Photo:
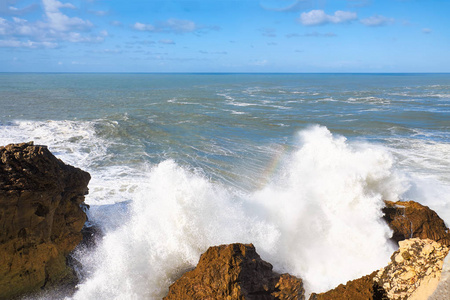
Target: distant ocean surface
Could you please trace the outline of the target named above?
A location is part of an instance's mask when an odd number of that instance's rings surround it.
[[[272,263],[277,272],[287,272],[304,278],[308,292],[322,292],[385,266],[396,247],[389,242],[391,232],[381,219],[383,200],[414,200],[431,207],[450,225],[450,74],[16,74],[0,73],[0,145],[30,141],[48,146],[57,157],[90,173],[92,177],[86,201],[91,207],[89,221],[100,226],[105,234],[98,247],[88,251],[80,249],[74,254],[83,266],[79,271],[83,279],[72,299],[159,299],[167,293],[169,285],[184,272],[197,264],[200,255],[210,246],[234,242],[253,243],[262,258]],[[58,299],[65,295],[47,295]]]

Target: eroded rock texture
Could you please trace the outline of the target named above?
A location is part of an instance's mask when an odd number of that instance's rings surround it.
[[[376,284],[373,280],[377,273],[378,272],[373,272],[373,273],[351,281],[348,281],[345,285],[341,284],[335,288],[331,290],[324,293],[317,294],[313,293],[309,299],[312,300],[347,300],[351,299],[370,300],[382,300],[384,295],[383,291],[378,289]]]
[[[193,270],[184,274],[181,278],[171,285],[166,300],[179,299],[262,299],[304,299],[304,292],[302,280],[288,274],[284,274],[280,275],[272,271],[272,265],[262,260],[252,244],[231,244],[229,245],[223,245],[209,248],[201,257],[197,267]]]
[[[449,251],[446,246],[432,240],[415,238],[398,242],[400,247],[392,256],[390,263],[386,267],[379,270],[373,281],[386,292],[388,299],[405,300],[418,300],[427,299],[435,290],[440,280],[444,259]]]
[[[65,164],[60,160],[53,156],[45,146],[35,146],[31,142],[0,147],[0,299],[6,299],[21,294],[34,291],[74,275],[72,271],[66,264],[66,257],[82,239],[81,230],[86,220],[86,215],[81,206],[87,193],[87,185],[91,176],[86,172]]]
[[[398,242],[402,240],[413,238],[430,239],[438,242],[446,246],[450,246],[450,235],[444,221],[433,210],[414,201],[403,202],[399,201],[397,202],[385,201],[386,206],[383,210],[385,219],[394,233],[392,239]]]

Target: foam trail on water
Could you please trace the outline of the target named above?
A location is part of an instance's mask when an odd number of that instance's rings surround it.
[[[167,292],[168,286],[186,270],[195,266],[201,254],[210,246],[233,242],[254,243],[262,258],[272,262],[276,271],[286,271],[303,278],[309,291],[319,292],[324,291],[350,279],[367,274],[385,265],[394,249],[389,242],[390,231],[381,218],[382,199],[396,200],[405,189],[393,169],[393,159],[384,149],[367,145],[351,145],[342,137],[334,137],[325,127],[315,127],[301,132],[297,151],[287,158],[282,172],[260,191],[244,195],[240,192],[210,181],[202,175],[193,173],[179,166],[173,161],[165,161],[150,170],[144,184],[140,185],[130,206],[128,220],[120,227],[107,233],[99,248],[92,253],[80,254],[79,258],[85,268],[86,279],[73,299],[119,299],[162,298]]]

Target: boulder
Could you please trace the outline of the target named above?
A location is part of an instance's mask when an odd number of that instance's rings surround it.
[[[266,262],[260,258],[252,244],[231,244],[211,247],[202,255],[198,264],[195,269],[186,273],[174,283],[170,286],[168,294],[164,299],[168,300],[177,299],[262,299],[304,299],[304,292],[302,280],[288,274],[278,274],[272,271],[272,265]]]
[[[78,244],[82,239],[81,230],[86,220],[86,215],[83,208],[84,202],[84,196],[88,191],[87,187],[90,177],[88,173],[74,167],[65,164],[54,156],[45,146],[35,146],[31,143],[13,144],[0,148],[0,299],[6,299],[21,294],[35,291],[73,276],[73,271],[66,265],[66,257]]]
[[[374,278],[374,282],[385,291],[388,299],[405,300],[416,300],[427,299],[435,291],[440,279],[445,256],[448,254],[449,250],[446,246],[429,239],[425,239],[413,238],[415,239],[404,240],[399,242],[399,249],[391,257],[391,262],[384,268],[380,269]]]
[[[413,238],[430,239],[438,242],[446,246],[450,246],[450,235],[444,221],[432,210],[428,207],[413,201],[402,202],[400,201],[397,202],[385,201],[386,206],[383,208],[384,218],[393,231],[393,235],[392,239],[397,242],[407,239]]]
[[[373,273],[351,281],[348,281],[345,285],[341,284],[337,287],[327,292],[318,294],[314,293],[310,296],[309,300],[344,300],[353,299],[382,300],[384,295],[384,291],[379,289],[373,279],[377,275],[377,271],[373,272]]]

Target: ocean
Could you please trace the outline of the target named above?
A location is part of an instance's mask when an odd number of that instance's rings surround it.
[[[77,249],[74,254],[80,265],[78,271],[82,280],[74,295],[52,295],[57,298],[88,299],[160,299],[179,276],[196,265],[201,254],[210,246],[234,242],[253,243],[263,259],[269,261],[277,272],[288,272],[304,279],[307,293],[324,291],[385,266],[396,247],[389,239],[391,232],[382,219],[383,200],[414,200],[432,208],[450,225],[450,74],[24,74],[0,73],[0,145],[30,141],[45,145],[60,159],[89,172],[92,176],[85,202],[90,205],[89,222],[100,227],[104,234],[95,249]]]

